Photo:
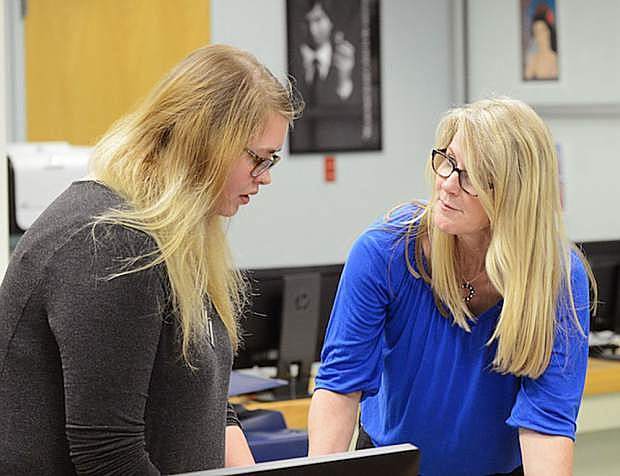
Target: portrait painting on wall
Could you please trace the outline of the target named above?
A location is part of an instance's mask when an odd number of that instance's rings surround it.
[[[555,81],[559,79],[558,56],[557,27],[556,0],[521,0],[521,19],[523,80],[528,81],[550,80]]]
[[[331,152],[365,150],[382,150],[380,71],[379,20],[379,0],[287,0],[287,32],[288,72],[306,105],[302,117],[296,121],[289,139],[290,153]]]

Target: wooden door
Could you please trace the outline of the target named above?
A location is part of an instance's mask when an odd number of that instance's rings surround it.
[[[114,121],[130,110],[171,67],[196,48],[210,42],[210,5],[208,0],[28,0],[25,21],[25,57],[27,136],[29,141],[45,141],[62,140],[78,145],[93,145]]]

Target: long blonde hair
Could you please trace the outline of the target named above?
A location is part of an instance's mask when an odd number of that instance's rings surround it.
[[[224,323],[234,350],[239,343],[237,319],[245,299],[244,279],[234,267],[225,235],[224,219],[216,214],[215,206],[234,162],[243,152],[251,138],[260,131],[269,113],[279,113],[291,122],[299,114],[302,103],[296,100],[289,84],[283,85],[251,54],[229,46],[211,45],[194,51],[168,73],[134,112],[119,120],[96,145],[91,164],[94,176],[126,200],[129,206],[119,210],[110,210],[94,222],[116,224],[143,231],[154,239],[159,249],[146,255],[149,264],[121,270],[113,276],[139,271],[164,263],[171,289],[171,302],[182,328],[182,354],[189,365],[192,345],[205,337],[208,313],[213,311],[204,302],[209,301]]]
[[[566,235],[560,199],[558,161],[550,132],[539,116],[526,103],[508,98],[494,98],[480,101],[449,111],[437,127],[436,148],[446,148],[456,133],[460,131],[466,170],[478,193],[479,199],[490,221],[491,239],[486,255],[485,268],[491,283],[504,299],[503,307],[490,342],[497,341],[497,349],[492,366],[499,372],[536,378],[542,374],[550,360],[556,329],[556,313],[559,304],[569,309],[578,328],[583,332],[577,319],[571,284],[571,250],[575,251],[583,263],[596,294],[596,287],[590,267],[581,253],[571,244]],[[435,186],[430,203],[410,222],[409,231],[417,237],[427,236],[430,243],[430,270],[424,270],[421,239],[416,239],[415,260],[419,274],[412,268],[411,257],[406,257],[409,270],[431,283],[439,307],[444,315],[451,314],[456,324],[468,331],[475,318],[463,298],[457,263],[456,237],[440,231],[433,223],[433,207],[438,198]],[[566,293],[569,302],[559,302],[561,293]]]

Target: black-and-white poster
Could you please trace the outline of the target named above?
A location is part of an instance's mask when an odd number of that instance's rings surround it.
[[[303,97],[306,105],[302,118],[296,122],[290,137],[290,153],[327,152],[365,150],[380,150],[382,145],[381,116],[379,20],[379,0],[287,0],[287,21],[289,74],[294,78],[296,87]]]

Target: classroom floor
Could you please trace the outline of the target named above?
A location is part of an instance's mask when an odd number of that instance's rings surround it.
[[[574,476],[614,476],[620,474],[620,429],[583,433],[577,434],[574,457]]]

